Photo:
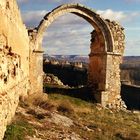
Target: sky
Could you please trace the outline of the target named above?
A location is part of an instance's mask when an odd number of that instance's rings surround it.
[[[140,0],[17,0],[20,8],[24,23],[25,23],[28,28],[32,28],[36,27],[46,14],[58,6],[62,4],[71,3],[80,3],[88,7],[93,9],[104,18],[106,19],[114,20],[120,23],[125,29],[126,41],[125,39],[126,45],[124,56],[140,56]],[[68,14],[58,17],[49,27],[46,31],[44,36],[43,43],[43,47],[46,54],[52,55],[56,54],[67,55],[75,54],[82,55],[88,55],[90,52],[90,33],[93,29],[89,23],[83,19],[75,15],[71,14],[68,13]]]

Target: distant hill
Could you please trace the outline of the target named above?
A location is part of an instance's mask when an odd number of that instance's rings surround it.
[[[56,60],[63,61],[76,62],[81,62],[88,63],[89,61],[88,55],[49,55],[45,54],[44,57],[45,60],[46,58],[50,60]]]
[[[88,63],[89,61],[89,56],[87,55],[52,55],[44,54],[44,58],[46,58],[50,60],[59,60],[63,61],[66,60],[64,61],[75,62],[83,62]],[[123,59],[123,64],[131,64],[140,65],[140,56],[124,56]]]
[[[125,62],[131,61],[140,62],[140,56],[124,56],[123,59],[124,63]]]
[[[134,64],[139,63],[140,65],[140,56],[124,56],[123,59],[123,63],[136,63]]]
[[[140,85],[140,56],[124,56],[123,58],[123,62],[120,67],[121,69],[121,81],[134,85]],[[88,65],[89,59],[87,55],[54,55],[48,56],[50,55],[44,55],[44,59],[53,60],[61,61],[76,62],[82,62],[84,67],[84,68],[88,68]],[[47,70],[49,70],[49,65],[48,67],[47,65]],[[48,72],[51,72],[53,70],[51,69],[50,69],[51,71]],[[58,74],[57,76],[59,77]],[[62,71],[61,69],[60,71]],[[58,69],[57,70],[58,72]]]

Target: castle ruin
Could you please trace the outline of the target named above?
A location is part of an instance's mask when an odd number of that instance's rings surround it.
[[[42,45],[43,35],[45,31],[52,22],[61,15],[68,13],[72,13],[76,15],[81,17],[87,21],[93,26],[93,31],[91,34],[91,51],[89,55],[89,63],[88,84],[93,90],[93,95],[98,103],[102,103],[102,106],[107,106],[111,108],[121,108],[123,104],[120,94],[120,70],[119,66],[122,61],[122,57],[124,50],[124,29],[117,23],[113,21],[106,20],[101,17],[92,10],[82,5],[78,4],[65,4],[60,6],[56,8],[51,12],[46,14],[38,26],[32,30],[27,30],[25,25],[23,23],[17,4],[16,0],[0,0],[0,139],[2,139],[7,126],[10,122],[15,113],[16,107],[18,106],[19,98],[28,97],[29,94],[42,93],[43,91],[43,52]]]

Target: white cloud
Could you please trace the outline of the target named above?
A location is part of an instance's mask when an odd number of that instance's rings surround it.
[[[131,56],[129,55],[133,56],[131,55],[138,56],[140,55],[140,39],[129,39],[128,41],[127,39],[125,51],[125,55],[128,55]]]
[[[28,0],[17,0],[18,3],[24,3],[28,2]]]
[[[103,10],[98,10],[97,13],[101,15],[103,18],[108,19],[119,21],[121,21],[125,19],[126,19],[127,16],[124,12],[120,11],[114,11],[110,9],[109,9],[102,11]]]
[[[140,29],[140,27],[128,27],[127,26],[126,31],[139,31]]]
[[[23,12],[22,14],[23,20],[27,27],[34,27],[38,26],[39,23],[43,18],[48,11],[44,10],[41,10],[37,11],[31,11]]]
[[[138,17],[139,15],[140,17],[140,12],[133,12],[129,13],[131,12],[117,11],[113,11],[112,9],[108,9],[106,10],[97,10],[97,13],[101,15],[103,18],[112,20],[117,21],[123,23],[128,22],[129,20],[129,22],[133,20],[133,19]]]
[[[132,13],[128,12],[118,11],[113,11],[112,9],[108,9],[106,10],[97,10],[96,12],[102,16],[103,18],[112,20],[117,21],[123,23],[131,22],[135,19],[139,17],[140,17],[140,12],[130,12]],[[45,10],[39,10],[37,11],[28,11],[24,12],[23,10],[22,15],[22,16],[25,23],[28,27],[34,27],[38,25],[41,20],[45,15],[46,14],[49,12]],[[59,24],[63,25],[67,24],[71,25],[72,24],[77,24],[81,25],[82,24],[86,24],[86,21],[82,19],[83,18],[77,16],[73,16],[73,14],[69,14],[69,13],[60,17],[53,22],[58,23],[54,25],[57,26],[59,26]]]
[[[83,3],[87,0],[16,0],[20,3],[19,4],[29,3],[27,4],[32,4],[33,3],[37,5],[38,4],[59,4],[72,3]]]
[[[134,3],[137,2],[135,3],[140,2],[140,0],[125,0],[126,2],[130,3]]]
[[[51,54],[80,54],[78,53],[85,54],[89,54],[90,44],[90,32],[93,30],[89,27],[91,26],[87,26],[88,24],[86,25],[79,26],[75,26],[73,25],[64,27],[64,26],[59,25],[59,27],[55,27],[53,26],[49,27],[46,33],[45,34],[43,42],[43,46],[45,50],[46,53]],[[55,49],[56,48],[58,49]]]
[[[38,26],[39,23],[48,12],[49,11],[44,10],[40,10],[38,11],[27,11],[22,13],[23,20],[27,27],[34,27]],[[79,25],[87,24],[87,22],[80,17],[77,16],[69,13],[66,14],[61,16],[55,20],[53,24],[54,24],[55,27],[58,27],[59,25],[63,26],[68,25],[66,26],[74,24],[75,26],[77,25],[81,26]]]

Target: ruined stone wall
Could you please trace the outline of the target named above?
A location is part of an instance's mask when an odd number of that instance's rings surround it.
[[[26,27],[23,25],[19,10],[15,0],[0,0],[0,140],[3,138],[5,130],[7,125],[11,120],[15,113],[16,108],[18,104],[19,98],[21,96],[22,96],[26,95],[29,90],[29,43],[28,34],[26,30]]]
[[[30,61],[30,79],[31,85],[30,83],[31,94],[40,93],[44,92],[43,91],[43,74],[44,76],[43,69],[43,54],[44,52],[41,45],[41,49],[35,49],[35,44],[36,46],[35,42],[36,40],[35,38],[37,34],[37,30],[35,29],[31,30],[33,29],[29,29],[28,32],[29,37],[30,41],[29,43],[30,49],[30,55],[29,53]]]
[[[90,61],[89,65],[89,69],[88,82],[89,86],[92,87],[95,99],[99,104],[100,102],[103,106],[107,106],[110,108],[118,108],[120,109],[125,107],[125,105],[121,98],[120,93],[121,88],[120,77],[120,65],[122,62],[122,58],[124,50],[125,43],[124,40],[125,39],[124,30],[119,24],[113,21],[113,22],[106,20],[106,22],[110,28],[111,34],[112,34],[112,38],[114,43],[111,51],[105,51],[102,49],[105,44],[103,44],[100,40],[98,36],[100,36],[95,32],[97,31],[93,31],[91,34],[91,51],[89,57],[89,61]]]
[[[106,80],[107,80],[106,83],[107,88],[106,92],[103,93],[103,102],[107,102],[106,103],[109,108],[116,108],[121,109],[125,108],[124,102],[122,101],[120,93],[121,89],[120,74],[120,64],[122,61],[122,56],[117,54],[108,54],[107,57],[107,63]]]
[[[106,21],[109,26],[112,33],[112,35],[114,42],[113,48],[113,52],[109,53],[108,52],[107,59],[107,70],[106,74],[107,92],[105,95],[107,97],[103,98],[105,99],[109,107],[118,108],[124,108],[126,107],[124,103],[121,98],[120,93],[121,89],[120,72],[120,65],[122,62],[122,58],[124,51],[125,43],[124,39],[125,40],[124,28],[122,28],[122,26],[117,23],[118,22],[112,21],[106,20]]]

